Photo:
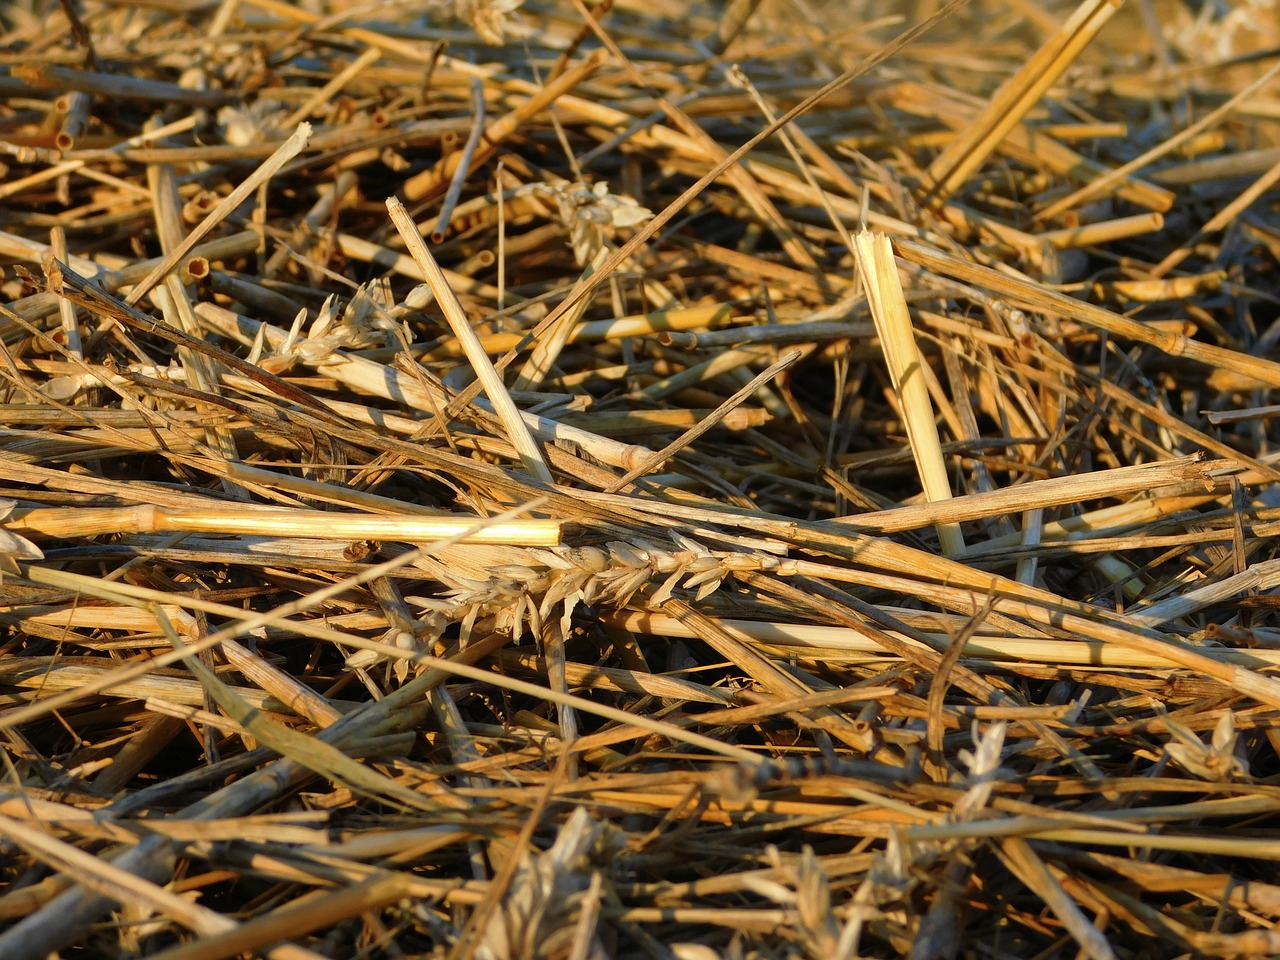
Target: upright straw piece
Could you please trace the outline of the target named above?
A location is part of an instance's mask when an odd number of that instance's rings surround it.
[[[415,224],[401,201],[393,197],[387,199],[386,204],[392,220],[405,243],[410,255],[421,270],[454,334],[461,345],[527,471],[536,479],[549,483],[553,482],[552,475],[535,440],[522,419],[521,415],[469,322],[460,303],[419,233]]]
[[[854,252],[895,393],[898,397],[912,452],[926,497],[930,502],[950,499],[952,495],[935,422],[935,416],[923,373],[923,361],[916,344],[910,316],[903,293],[891,244],[885,235],[861,230],[854,238]],[[936,528],[943,551],[949,556],[963,553],[965,546],[959,525],[955,523],[939,523]]]

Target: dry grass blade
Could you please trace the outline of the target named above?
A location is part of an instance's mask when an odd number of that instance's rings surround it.
[[[639,4],[490,0],[386,5],[25,0],[0,6],[0,725],[5,776],[0,792],[0,959],[451,956],[454,960],[765,958],[1264,956],[1280,953],[1280,895],[1269,870],[1280,857],[1280,560],[1277,161],[1273,0],[1246,5],[1090,0],[819,4],[803,16],[777,0]]]

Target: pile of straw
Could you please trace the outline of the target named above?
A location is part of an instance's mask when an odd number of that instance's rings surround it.
[[[343,0],[15,0],[0,8],[0,548],[0,732],[0,958],[549,958],[1158,957],[1280,954],[1280,722],[1276,460],[1280,139],[1275,0],[1193,9],[1173,0],[839,2],[634,0],[346,4]]]

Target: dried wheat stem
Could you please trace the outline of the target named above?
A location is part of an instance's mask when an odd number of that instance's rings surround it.
[[[1205,461],[1198,455],[1173,460],[1035,481],[1003,489],[970,494],[939,502],[897,507],[892,509],[837,518],[833,521],[867,533],[887,534],[945,522],[957,523],[987,517],[1004,516],[1026,510],[1126,495],[1196,480],[1204,481],[1207,488],[1214,485],[1209,473],[1231,466],[1231,461]]]
[[[1004,137],[1042,97],[1079,55],[1124,0],[1084,0],[1071,17],[997,92],[986,109],[930,166],[927,179],[928,193],[931,199],[942,201],[954,194],[986,159]]]
[[[52,64],[28,63],[13,67],[13,74],[38,89],[80,91],[100,96],[113,101],[130,100],[156,101],[169,104],[185,104],[204,107],[216,107],[226,103],[233,97],[227,92],[215,90],[198,90],[172,83],[125,75],[84,71]]]
[[[59,129],[55,139],[55,144],[58,149],[65,152],[74,148],[76,142],[85,132],[88,127],[93,98],[89,93],[75,92],[63,98],[59,98],[58,105],[63,114]]]
[[[594,51],[579,63],[556,78],[535,93],[509,113],[492,123],[485,131],[481,139],[482,145],[467,161],[466,168],[469,173],[493,157],[502,143],[515,133],[521,126],[536,116],[596,71],[604,61],[604,51]],[[452,154],[434,167],[407,180],[401,189],[405,199],[413,203],[426,200],[441,192],[463,160],[459,154]]]
[[[34,830],[18,821],[0,814],[0,834],[37,860],[76,877],[78,885],[138,910],[157,913],[175,920],[205,938],[243,929],[238,922],[214,910],[195,903],[142,876],[133,873],[50,835],[45,830]],[[266,953],[272,960],[323,960],[320,954],[291,944],[279,945],[280,936],[271,938],[276,945]]]
[[[434,657],[418,656],[415,661],[440,672],[463,677],[559,704],[567,704],[581,712],[602,717],[617,723],[640,728],[678,742],[682,742],[754,766],[762,762],[759,756],[747,750],[641,714],[629,712],[498,674],[455,661],[442,660]]]
[[[891,245],[883,235],[862,231],[855,238],[854,250],[870,308],[895,392],[899,399],[912,453],[927,498],[931,501],[948,500],[952,495],[932,405],[923,373],[924,360],[916,344],[912,322],[903,294]],[[964,551],[964,540],[958,524],[952,521],[939,521],[936,528],[944,554],[957,555]]]
[[[382,49],[371,47],[337,73],[282,122],[278,126],[287,129],[305,120],[317,109],[332,102],[334,96],[351,82],[354,78],[377,62],[382,55]]]
[[[1268,70],[1260,77],[1223,103],[1157,146],[1101,177],[1095,179],[1070,195],[1059,200],[1038,212],[1042,220],[1052,220],[1067,210],[1099,195],[1124,178],[1174,150],[1218,122],[1268,85],[1280,72],[1280,63]]]
[[[330,357],[310,362],[316,371],[346,384],[362,393],[394,400],[419,412],[441,410],[448,406],[449,397],[413,375],[340,351],[335,351]],[[547,442],[562,443],[581,450],[609,465],[629,470],[653,451],[644,446],[619,442],[555,420],[522,411],[520,416],[534,434]],[[210,327],[225,335],[251,343],[259,329],[265,330],[268,344],[274,347],[284,342],[287,334],[279,328],[240,316],[206,301],[196,306],[196,312]],[[481,397],[474,402],[481,409],[491,413],[493,408]]]
[[[528,472],[537,479],[552,484],[553,478],[538,446],[468,320],[456,296],[417,230],[416,226],[401,202],[395,198],[389,198],[386,203],[390,216],[414,261],[422,272],[455,336],[462,344],[469,361]]]
[[[280,168],[304,149],[311,134],[311,125],[302,122],[288,139],[261,165],[214,208],[171,253],[165,256],[149,274],[134,286],[124,303],[132,306],[152,289],[185,258],[207,233],[220,223],[258,188],[267,182]]]
[[[1164,217],[1161,213],[1153,212],[1057,230],[1037,234],[1041,240],[1059,249],[1064,249],[1100,245],[1134,236],[1161,231],[1164,226]]]
[[[1169,658],[1092,639],[1062,640],[1029,637],[980,635],[966,641],[963,657],[999,663],[1014,662],[1063,666],[1100,667],[1120,669],[1168,669]],[[811,649],[811,656],[820,659],[854,655],[893,656],[881,643],[848,627],[785,622],[718,618],[717,625],[736,638],[784,660]],[[703,635],[696,625],[667,614],[617,610],[601,617],[610,627],[653,636],[698,640]],[[1214,650],[1214,655],[1225,664],[1273,669],[1280,665],[1280,650]],[[927,652],[928,648],[911,638],[889,631],[900,642]],[[949,633],[927,632],[941,646],[953,639]]]
[[[436,218],[435,225],[430,234],[431,241],[437,244],[443,241],[448,231],[448,226],[470,172],[473,158],[481,137],[485,116],[485,102],[480,80],[473,80],[471,95],[472,125]]]
[[[736,392],[702,421],[662,449],[652,454],[612,485],[606,492],[616,492],[625,488],[641,476],[660,466],[716,425],[730,412],[756,393],[767,383],[798,360],[802,354],[799,350],[791,350]]]
[[[1188,240],[1169,254],[1151,270],[1152,277],[1163,277],[1191,254],[1196,245],[1208,236],[1219,231],[1236,222],[1242,213],[1280,180],[1280,159],[1273,166],[1216,214]]]
[[[534,347],[524,365],[513,381],[512,389],[518,391],[535,391],[549,375],[561,352],[578,330],[581,317],[589,305],[589,301],[584,299],[572,309],[562,314],[534,339]],[[603,246],[581,274],[582,279],[589,277],[607,257],[608,250]]]
[[[1273,386],[1280,386],[1280,363],[1218,346],[1193,340],[1187,336],[1142,323],[1089,303],[1072,298],[1026,279],[961,259],[909,240],[897,240],[894,245],[899,255],[936,273],[989,289],[1023,306],[1095,326],[1121,337],[1152,345],[1171,356],[1183,357],[1250,377]]]
[[[14,512],[4,525],[6,529],[36,536],[59,537],[90,536],[118,533],[148,533],[175,531],[293,537],[339,538],[349,540],[364,539],[428,543],[460,535],[469,542],[551,546],[560,542],[560,522],[551,520],[514,520],[477,527],[484,522],[474,517],[425,517],[419,514],[361,516],[312,510],[254,507],[242,504],[222,510],[176,509],[153,506],[114,508],[37,508]]]

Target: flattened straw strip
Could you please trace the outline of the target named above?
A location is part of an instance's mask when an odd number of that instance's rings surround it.
[[[1064,212],[1089,200],[1108,189],[1114,184],[1192,139],[1230,113],[1242,103],[1268,85],[1280,71],[1280,64],[1276,64],[1259,78],[1224,103],[1181,131],[1177,134],[1125,164],[1098,178],[1071,194],[1051,204],[1038,213],[1041,220],[1052,220]]]
[[[1124,0],[1084,0],[1069,20],[1011,77],[1002,85],[980,116],[937,157],[928,169],[926,178],[927,198],[933,202],[942,202],[954,194],[987,158],[1005,136],[1043,96],[1074,61]]]
[[[476,374],[527,471],[538,480],[553,484],[553,477],[538,446],[468,320],[459,301],[417,230],[416,226],[402,202],[393,197],[386,200],[387,209],[411,256],[423,274],[456,337],[462,344],[468,360]]]
[[[1151,345],[1171,356],[1182,357],[1249,377],[1269,385],[1280,387],[1280,363],[1229,349],[1193,340],[1182,334],[1139,322],[1084,301],[1075,299],[1022,278],[1014,276],[955,257],[911,240],[894,239],[894,248],[904,259],[925,267],[934,273],[991,290],[1025,307],[1098,327],[1120,337]]]
[[[854,252],[894,389],[898,396],[910,445],[926,498],[934,502],[950,499],[952,495],[932,405],[923,373],[924,362],[915,340],[912,322],[901,287],[892,247],[884,235],[861,230],[854,239]],[[958,524],[952,521],[938,521],[936,529],[943,552],[948,555],[963,554],[965,543]]]
[[[1117,960],[1117,956],[1104,935],[1089,919],[1026,840],[1017,836],[1004,838],[997,848],[997,854],[1014,875],[1029,889],[1037,894],[1079,946],[1080,953],[1091,960]]]
[[[298,715],[306,718],[319,727],[326,727],[338,721],[342,715],[329,701],[291,675],[229,637],[220,642],[220,649],[230,665],[250,682],[270,695]],[[191,622],[193,628],[197,626],[196,618],[180,610],[179,617]],[[199,636],[199,629],[189,629],[189,635]]]
[[[966,495],[935,503],[917,504],[857,515],[834,518],[832,522],[844,524],[863,532],[881,534],[894,533],[944,522],[956,523],[996,516],[1006,516],[1021,511],[1126,495],[1201,479],[1210,488],[1214,483],[1209,473],[1233,466],[1231,460],[1204,461],[1199,454],[1172,460],[1033,481],[1011,487]]]
[[[1280,586],[1280,560],[1267,560],[1255,564],[1242,572],[1226,578],[1218,582],[1184,592],[1143,608],[1139,606],[1126,611],[1126,617],[1143,626],[1156,627],[1192,614],[1206,607],[1234,599],[1247,593],[1264,593]]]
[[[418,514],[364,516],[302,509],[254,508],[241,504],[230,510],[177,509],[155,506],[92,508],[63,507],[16,510],[3,523],[4,529],[35,536],[78,537],[126,533],[188,532],[357,540],[364,539],[427,543],[460,536],[464,542],[501,544],[517,546],[554,546],[560,542],[560,521],[539,519],[518,519],[478,526],[482,521],[475,517],[457,516],[426,517]]]
[[[132,291],[124,300],[127,305],[134,306],[187,256],[204,237],[282,167],[305,148],[312,129],[309,123],[300,123],[292,135],[260,166],[213,209],[170,254],[165,257]]]

